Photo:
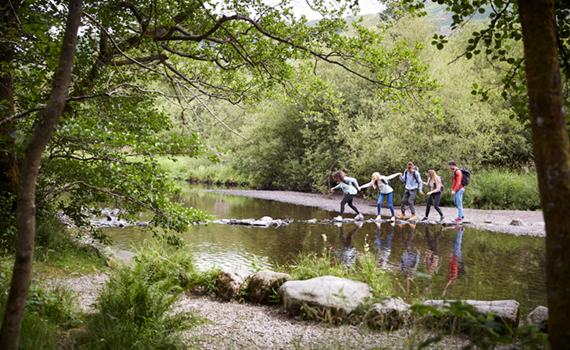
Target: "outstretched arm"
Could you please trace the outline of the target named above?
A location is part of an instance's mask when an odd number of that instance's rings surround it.
[[[389,176],[384,177],[384,179],[389,180],[390,180],[398,176],[402,176],[402,173],[397,173],[393,174]]]

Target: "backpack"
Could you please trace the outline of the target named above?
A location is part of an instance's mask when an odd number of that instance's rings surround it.
[[[414,166],[414,178],[419,185],[420,183],[418,179],[417,174],[419,170],[420,169],[416,166]],[[404,176],[404,182],[408,181],[407,180],[407,176],[408,172],[406,169]]]
[[[344,183],[347,184],[351,185],[353,188],[354,186],[352,182],[347,182],[347,179],[346,178],[351,176],[345,174],[345,178],[343,180]]]
[[[391,186],[391,184],[390,180],[382,179],[381,181],[386,185]]]
[[[462,168],[457,170],[461,171],[463,176],[462,177],[461,185],[464,186],[464,187],[469,185],[471,173],[466,169]],[[453,175],[454,177],[455,175],[455,171]]]
[[[443,177],[439,176],[441,181],[441,185],[440,192],[444,192],[444,187],[445,189],[444,185],[444,182]]]

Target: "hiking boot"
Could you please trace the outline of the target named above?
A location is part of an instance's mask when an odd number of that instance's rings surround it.
[[[402,212],[400,216],[396,217],[396,219],[400,220],[404,220],[405,218],[405,214]]]
[[[392,216],[389,221],[395,222],[395,219],[397,219],[393,216]]]
[[[412,231],[413,230],[416,228],[416,224],[409,224],[409,225]]]
[[[421,222],[426,222],[429,220],[427,219],[429,218],[425,217],[421,219]]]
[[[355,218],[355,220],[364,220],[363,216],[362,214],[358,214]]]
[[[455,222],[460,222],[463,220],[459,218],[455,218],[454,221]]]
[[[442,215],[439,222],[440,222],[440,223],[444,221],[445,219],[444,215],[443,217]]]
[[[413,213],[409,219],[409,221],[415,221],[416,219],[415,213],[414,215]]]
[[[334,218],[333,217],[333,221],[341,221],[342,223],[343,219],[342,216],[338,216]]]
[[[378,215],[375,219],[375,221],[381,221],[382,220],[380,215]]]

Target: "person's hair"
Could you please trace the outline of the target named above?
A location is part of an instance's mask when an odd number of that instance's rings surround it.
[[[431,181],[436,184],[436,189],[437,189],[441,188],[441,184],[442,185],[440,177],[438,176],[434,170],[429,170],[428,173],[428,175]],[[431,188],[430,189],[431,191]]]
[[[377,182],[380,181],[381,177],[381,176],[378,172],[374,172],[371,177],[371,180],[374,188],[377,188]]]
[[[413,168],[414,165],[413,162],[412,163],[411,161],[407,163],[407,167],[409,168]]]
[[[333,179],[340,182],[344,181],[344,179],[346,175],[343,171],[338,171],[333,174]]]
[[[456,166],[456,162],[454,160],[450,160],[449,162],[448,160],[448,165]]]

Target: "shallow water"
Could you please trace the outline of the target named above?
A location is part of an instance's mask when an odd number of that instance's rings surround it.
[[[209,193],[195,187],[182,199],[187,205],[203,210],[219,219],[258,219],[267,215],[275,219],[289,219],[296,220],[287,227],[267,228],[212,224],[193,227],[184,236],[188,244],[187,249],[196,254],[199,268],[206,269],[212,266],[234,266],[238,265],[270,267],[292,261],[302,252],[320,252],[329,247],[345,265],[351,265],[358,255],[367,250],[376,255],[378,268],[388,270],[394,277],[397,292],[407,300],[422,294],[432,299],[453,298],[485,300],[514,299],[521,303],[521,314],[526,315],[537,305],[546,305],[545,278],[545,238],[526,236],[517,236],[465,228],[442,229],[439,225],[398,225],[366,223],[359,229],[355,223],[344,223],[341,227],[328,223],[309,224],[299,221],[313,219],[331,219],[337,214],[319,209],[266,200]],[[108,228],[104,231],[112,237],[116,249],[129,249],[147,239],[152,239],[152,234],[138,227]]]

